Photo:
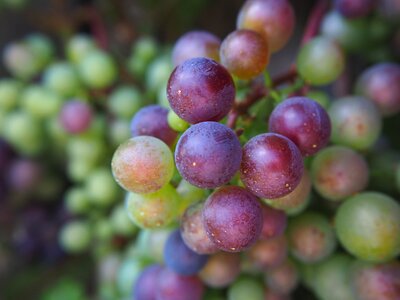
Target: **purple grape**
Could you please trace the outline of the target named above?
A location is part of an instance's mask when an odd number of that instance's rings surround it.
[[[77,100],[73,100],[66,102],[62,108],[59,118],[61,124],[66,131],[73,134],[81,133],[87,130],[92,122],[93,114],[91,107],[87,103]]]
[[[164,249],[164,261],[167,267],[179,274],[187,276],[196,274],[203,268],[207,261],[208,257],[207,255],[200,255],[195,252],[188,247],[187,247],[182,238],[179,230],[175,230],[175,231],[171,233],[166,242]]]
[[[273,208],[267,205],[262,205],[263,219],[263,226],[260,238],[263,239],[268,239],[273,238],[279,236],[283,234],[286,228],[287,223],[287,219],[286,214],[282,211]]]
[[[340,14],[341,14],[347,18],[357,18],[366,16],[373,10],[375,5],[377,1],[375,0],[335,0],[335,6],[336,10],[340,12]]]
[[[223,66],[212,60],[207,58],[193,58],[176,67],[170,76],[167,87],[167,96],[171,107],[180,118],[192,124],[207,121],[218,121],[225,117],[232,107],[234,102],[235,94],[235,87],[232,78],[228,72]]]
[[[233,131],[224,125],[216,122],[203,122],[192,126],[181,136],[176,147],[175,156],[176,167],[184,179],[193,185],[202,188],[214,188],[227,184],[239,169],[242,156],[242,151],[240,143],[237,137]]]
[[[140,136],[143,135],[156,137],[164,142],[169,146],[173,145],[177,137],[178,133],[169,126],[167,118],[168,114],[168,109],[165,108],[158,105],[151,105],[142,108],[136,113],[132,119],[130,127],[131,129],[132,137]]]
[[[304,156],[313,155],[326,145],[329,141],[331,130],[331,124],[328,114],[322,106],[316,102],[306,97],[294,97],[286,100],[279,104],[273,111],[270,116],[269,123],[269,130],[273,132],[278,133],[287,137],[296,144]]]
[[[266,272],[265,276],[265,280],[269,288],[279,293],[284,294],[290,294],[297,286],[299,282],[299,278],[297,270],[293,262],[287,259],[285,262],[276,267],[271,269]]]
[[[196,276],[182,276],[166,268],[164,268],[160,273],[158,277],[158,284],[156,288],[156,300],[201,300],[204,292],[204,286],[200,279]]]
[[[262,229],[263,223],[261,206],[256,197],[243,188],[235,186],[227,186],[219,189],[209,196],[203,209],[203,220],[206,231],[211,240],[216,244],[219,249],[230,252],[239,252],[248,248],[258,240]]]
[[[262,198],[274,199],[288,194],[296,188],[302,177],[304,168],[301,153],[295,144],[287,138],[279,134],[271,133],[256,135],[244,146],[241,168],[241,179],[245,186],[255,195]]]
[[[202,213],[204,205],[204,202],[199,202],[192,205],[187,209],[182,217],[181,224],[181,234],[184,241],[187,246],[192,250],[199,254],[208,254],[215,253],[218,249],[215,244],[211,241],[206,232],[203,222],[202,217]]]
[[[283,235],[274,238],[266,240],[259,240],[247,253],[249,259],[252,265],[259,269],[263,270],[271,268],[276,267],[283,263],[287,257],[287,244],[286,237]]]
[[[36,188],[40,182],[42,175],[43,171],[41,165],[37,162],[27,159],[19,159],[14,162],[10,167],[8,177],[9,183],[12,188],[17,191],[22,192],[29,192]]]
[[[158,279],[159,275],[163,268],[160,265],[154,264],[145,268],[139,276],[134,285],[133,294],[135,300],[156,300],[156,288],[158,283]]]

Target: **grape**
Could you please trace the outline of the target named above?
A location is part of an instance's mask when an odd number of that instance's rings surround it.
[[[311,187],[311,181],[310,177],[309,172],[305,169],[302,177],[297,187],[291,192],[285,196],[273,199],[264,199],[262,200],[272,207],[278,209],[283,210],[288,213],[289,211],[296,210],[301,207],[308,202],[310,197]]]
[[[244,146],[240,177],[245,186],[254,194],[259,197],[266,198],[278,198],[286,195],[296,188],[300,181],[303,173],[303,163],[301,154],[295,144],[287,138],[281,135],[272,133],[258,135],[254,137]]]
[[[126,200],[126,209],[131,220],[137,225],[142,228],[148,228],[150,229],[160,227],[164,227],[168,225],[177,217],[179,202],[180,201],[179,196],[171,185],[167,184],[162,188],[154,193],[144,194],[128,193]]]
[[[177,144],[175,154],[175,160],[177,168],[182,177],[190,183],[201,188],[214,188],[227,184],[239,169],[242,156],[242,151],[240,143],[234,132],[226,126],[216,122],[203,122],[192,126],[181,136]]]
[[[329,110],[329,114],[332,122],[332,141],[337,144],[348,146],[358,150],[362,150],[370,148],[375,143],[379,136],[382,126],[382,119],[379,111],[373,103],[362,97],[354,96],[342,98],[333,102]]]
[[[246,300],[250,299],[255,300],[264,300],[264,289],[263,285],[252,277],[242,277],[237,280],[229,287],[228,292],[228,300]]]
[[[247,253],[249,259],[251,264],[257,268],[255,269],[262,270],[269,269],[278,266],[284,262],[287,257],[287,241],[285,236],[282,235],[277,237],[266,240],[259,240]]]
[[[172,61],[175,67],[189,59],[199,57],[204,57],[212,59],[215,61],[219,61],[219,50],[221,41],[218,37],[211,33],[206,31],[190,31],[181,36],[176,42],[173,49],[172,54]]]
[[[77,95],[80,89],[80,83],[77,72],[73,66],[68,63],[63,62],[53,64],[44,72],[43,77],[43,82],[44,86],[64,97],[69,97]]]
[[[336,246],[336,241],[335,234],[328,220],[323,215],[313,212],[307,212],[294,218],[289,222],[288,231],[288,239],[292,255],[303,263],[314,263],[322,260],[332,254]]]
[[[109,54],[99,50],[88,52],[81,60],[78,65],[78,70],[82,80],[85,84],[91,88],[98,89],[109,87],[115,80],[117,76],[117,68],[114,61]]]
[[[209,58],[193,58],[176,67],[170,76],[167,87],[167,96],[171,107],[178,116],[189,123],[193,124],[205,121],[219,121],[229,112],[233,105],[235,96],[235,87],[231,77],[225,68]]]
[[[32,85],[26,88],[25,88],[21,96],[21,104],[23,108],[33,116],[42,119],[55,116],[58,114],[62,106],[62,98],[56,93],[41,86],[37,85]]]
[[[374,0],[335,0],[335,7],[337,11],[338,11],[344,16],[348,18],[357,18],[361,17],[366,16],[374,9],[374,4],[377,2]]]
[[[120,295],[126,295],[131,297],[132,291],[132,285],[137,279],[140,275],[144,266],[144,262],[139,260],[135,257],[128,257],[121,261],[121,262],[116,275],[116,286]]]
[[[109,124],[108,131],[108,137],[112,143],[113,145],[118,146],[127,140],[131,137],[130,122],[126,120],[120,119],[115,119]]]
[[[90,106],[86,103],[79,100],[70,100],[64,104],[61,110],[59,117],[60,122],[66,132],[73,134],[81,133],[86,131],[90,127],[93,117],[93,112]]]
[[[132,48],[132,52],[129,58],[128,63],[128,67],[130,71],[133,75],[139,76],[143,75],[149,63],[154,59],[157,54],[158,48],[157,42],[153,38],[149,36],[144,36],[136,40]]]
[[[171,64],[170,58],[167,54],[159,57],[150,63],[146,71],[145,81],[147,89],[150,93],[155,94],[157,93],[159,89],[163,88],[171,74],[173,67]]]
[[[325,37],[316,37],[302,47],[297,58],[297,64],[299,75],[312,85],[324,85],[332,82],[337,79],[344,69],[345,61],[344,54],[340,46],[330,39]]]
[[[158,284],[156,288],[156,299],[159,300],[201,300],[204,292],[204,287],[202,282],[195,276],[181,276],[166,268],[164,268],[159,275]]]
[[[287,218],[285,213],[281,211],[275,209],[267,205],[262,205],[263,219],[263,226],[260,238],[263,239],[268,239],[273,238],[279,236],[283,234],[286,228],[287,222]]]
[[[335,219],[336,233],[341,243],[350,253],[363,260],[374,262],[382,262],[390,260],[400,254],[400,217],[400,205],[391,198],[383,194],[374,192],[365,192],[352,197],[345,202],[340,206]]]
[[[203,209],[203,220],[206,231],[209,237],[216,245],[219,249],[230,252],[237,252],[242,251],[254,244],[259,237],[263,226],[262,213],[261,207],[256,197],[243,188],[235,186],[227,186],[219,189],[212,194],[207,200]]]
[[[174,130],[180,132],[184,132],[189,126],[189,124],[178,116],[173,110],[171,110],[168,112],[168,116],[167,118],[169,126]]]
[[[8,171],[7,177],[10,187],[17,191],[21,191],[26,193],[31,192],[35,189],[40,182],[43,177],[43,168],[39,163],[32,160],[24,159],[18,159],[12,163]]]
[[[325,198],[330,200],[339,201],[356,193],[361,191],[367,186],[369,173],[368,166],[363,157],[352,150],[348,148],[340,146],[331,146],[318,153],[312,163],[311,169],[312,181],[316,190]]]
[[[114,232],[119,235],[126,236],[131,236],[137,231],[137,227],[131,222],[127,213],[124,206],[123,205],[119,205],[114,207],[111,213],[110,220],[110,224],[112,228],[113,232]]]
[[[380,63],[382,64],[377,64],[365,70],[358,79],[356,87],[358,93],[372,100],[376,104],[383,115],[386,116],[394,115],[400,111],[400,86],[397,84],[400,79],[400,67],[398,64],[390,63]]]
[[[200,271],[199,275],[205,284],[211,287],[217,288],[221,288],[226,287],[235,280],[240,273],[240,256],[235,253],[219,252],[210,256],[204,268]]]
[[[88,249],[91,243],[91,231],[88,223],[84,221],[72,221],[65,224],[61,229],[59,235],[59,239],[60,243],[64,250],[70,253],[80,253]]]
[[[291,300],[290,296],[288,295],[278,293],[272,290],[268,290],[265,292],[265,296],[264,300]]]
[[[202,215],[204,204],[204,202],[199,202],[190,206],[185,212],[182,217],[181,222],[181,231],[182,237],[185,243],[190,249],[199,254],[209,254],[214,253],[218,250],[215,244],[211,241],[206,232],[202,219]]]
[[[254,31],[245,29],[237,30],[229,34],[222,42],[220,52],[221,64],[225,66],[230,73],[241,79],[250,79],[262,73],[268,64],[269,56],[268,45],[266,41],[261,35]]]
[[[349,272],[353,259],[347,255],[341,254],[335,254],[318,264],[314,268],[314,292],[322,299],[331,300],[335,300],[339,299],[344,300],[355,300],[351,287],[349,286],[350,276]]]
[[[351,272],[351,284],[357,299],[364,300],[371,300],[375,299],[386,300],[394,300],[399,299],[400,293],[399,287],[400,281],[400,263],[397,261],[393,261],[380,264],[373,264],[361,261],[357,261],[352,265]]]
[[[287,137],[296,144],[303,155],[306,156],[312,155],[319,151],[322,148],[326,146],[329,141],[331,130],[331,124],[330,119],[325,109],[316,102],[311,99],[304,97],[293,97],[287,99],[275,107],[269,118],[269,130],[272,132],[278,133]]]
[[[162,107],[158,105],[152,105],[141,108],[132,119],[131,124],[131,132],[133,137],[142,135],[151,136],[155,137],[161,140],[169,146],[172,146],[175,141],[177,137],[177,132],[175,131],[169,126],[167,118],[168,114],[168,109]]]
[[[240,10],[237,20],[237,28],[242,29],[250,29],[262,34],[268,43],[271,52],[276,52],[282,48],[287,43],[293,32],[295,24],[295,14],[291,4],[286,0],[247,0]]]
[[[180,211],[183,213],[191,204],[201,201],[207,198],[208,194],[206,190],[198,188],[198,187],[192,185],[186,181],[187,180],[182,179],[177,187],[177,191],[181,198],[182,199],[180,207]]]
[[[50,39],[44,35],[39,33],[34,33],[27,36],[24,41],[30,49],[35,56],[35,62],[39,67],[41,71],[45,66],[49,64],[53,58],[55,50],[53,45]]]
[[[299,282],[298,273],[296,268],[293,262],[287,259],[285,262],[276,267],[269,270],[265,274],[265,280],[267,284],[268,288],[279,293],[284,294],[290,294],[297,286]]]
[[[109,109],[115,116],[128,119],[132,118],[135,113],[139,110],[143,102],[143,97],[140,93],[135,87],[127,86],[121,86],[113,90],[113,91],[109,97],[107,104]]]
[[[140,230],[138,235],[136,239],[134,251],[135,255],[139,254],[140,256],[149,260],[158,262],[163,264],[163,254],[166,241],[171,233],[171,229],[165,228],[160,229],[155,229],[147,230],[149,229]]]
[[[130,139],[118,147],[112,159],[112,168],[114,177],[118,184],[127,190],[137,193],[150,193],[158,190],[170,181],[172,177],[174,169],[173,157],[171,151],[166,144],[157,138],[146,136],[138,136]]]
[[[92,38],[88,36],[81,34],[77,34],[72,37],[68,42],[66,46],[66,53],[69,60],[73,63],[80,63],[84,56],[96,49],[96,46]]]
[[[202,269],[207,262],[208,256],[198,254],[192,250],[187,246],[182,238],[181,234],[179,230],[175,230],[175,231],[171,233],[165,245],[164,252],[164,261],[166,266],[178,274],[187,276],[196,274]]]
[[[40,67],[36,61],[36,57],[32,50],[25,44],[20,42],[11,43],[6,46],[3,51],[3,62],[8,71],[15,77],[19,79],[26,80],[30,80],[40,72]]]
[[[84,213],[88,211],[90,207],[89,200],[90,202],[89,197],[85,189],[78,187],[74,187],[69,189],[66,193],[64,197],[67,208],[71,213],[76,214]]]
[[[16,80],[12,79],[1,79],[0,82],[0,110],[3,111],[9,111],[16,107],[19,101],[20,96],[20,92],[22,88],[22,84]]]
[[[89,176],[85,180],[85,189],[90,199],[91,203],[96,206],[103,207],[108,207],[116,201],[118,197],[118,187],[113,179],[112,175],[109,169],[104,167],[93,170]]]
[[[160,265],[154,264],[145,268],[141,273],[137,279],[134,285],[133,291],[134,299],[137,300],[156,300],[156,288],[158,283],[158,279],[159,275],[163,268]]]

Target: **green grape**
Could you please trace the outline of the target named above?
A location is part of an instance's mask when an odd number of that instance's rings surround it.
[[[91,244],[92,233],[90,227],[88,223],[84,221],[72,221],[65,224],[61,229],[59,236],[59,240],[60,244],[65,251],[71,253],[79,253],[83,252],[89,248]]]
[[[176,189],[181,199],[180,210],[182,214],[186,209],[188,207],[193,203],[205,200],[207,198],[208,194],[207,190],[199,188],[190,184],[190,183],[183,179],[182,179]]]
[[[165,85],[169,78],[173,69],[172,64],[168,56],[161,56],[153,61],[149,66],[146,72],[145,83],[146,81],[146,86],[149,92],[156,94],[160,88],[161,88]]]
[[[63,102],[60,96],[52,91],[38,85],[31,85],[26,88],[23,92],[21,96],[21,104],[23,108],[33,116],[39,118],[46,118],[56,116],[59,112],[61,108]]]
[[[168,123],[170,127],[174,130],[179,132],[183,132],[188,128],[190,124],[185,121],[178,116],[173,110],[169,110],[168,115]]]
[[[92,51],[86,54],[79,63],[78,68],[79,73],[83,81],[87,86],[91,88],[100,89],[108,87],[116,80],[117,76],[117,68],[115,63],[112,57],[108,53],[98,50],[96,51]]]
[[[35,56],[35,60],[41,70],[48,64],[50,63],[53,58],[54,54],[54,47],[50,39],[44,35],[39,33],[35,33],[26,37],[25,39],[26,45],[31,49]]]
[[[319,103],[324,109],[328,109],[330,105],[330,101],[331,103],[329,96],[326,92],[319,90],[310,90],[305,96]]]
[[[120,294],[120,298],[124,299],[124,297],[131,297],[132,289],[132,285],[136,280],[145,266],[144,262],[136,258],[128,257],[122,261],[119,268],[117,272],[116,281],[116,285]]]
[[[4,79],[0,80],[0,110],[6,112],[11,110],[17,106],[20,98],[20,92],[22,88],[22,84],[18,81],[13,79]]]
[[[32,50],[25,43],[19,42],[15,42],[10,44],[4,49],[3,54],[3,60],[4,64],[7,69],[12,75],[18,79],[24,80],[26,81],[31,79],[37,75],[40,71],[40,67],[37,62],[36,57]]]
[[[117,186],[109,169],[107,168],[101,168],[93,170],[85,182],[85,190],[88,196],[89,196],[90,202],[99,207],[109,206],[117,200],[119,192],[118,186]]]
[[[264,300],[264,286],[258,281],[254,278],[250,277],[242,277],[235,281],[228,289],[228,300],[246,300],[250,299],[255,300]]]
[[[153,229],[149,230],[145,229],[140,231],[136,240],[134,249],[140,256],[154,261],[159,263],[163,263],[163,254],[164,246],[172,230],[173,229],[167,228],[163,228],[159,229]]]
[[[110,221],[111,220],[100,218],[95,222],[94,227],[94,232],[93,234],[96,239],[100,241],[104,241],[104,242],[108,243],[113,236],[114,230],[113,232],[113,227]]]
[[[112,143],[113,145],[118,146],[127,140],[131,137],[130,122],[131,121],[126,120],[116,119],[111,122],[108,127],[108,137]]]
[[[80,62],[83,58],[85,56],[89,53],[97,49],[96,45],[92,38],[88,36],[82,34],[78,34],[74,36],[68,41],[68,42],[66,46],[66,54],[68,58],[71,62],[76,64]]]
[[[156,41],[149,37],[144,37],[139,39],[135,43],[132,48],[132,53],[128,60],[128,68],[131,73],[138,76],[142,76],[144,74],[147,67],[151,60],[153,60],[157,53],[157,46]]]
[[[95,165],[100,162],[101,162],[104,157],[105,153],[104,152],[106,148],[102,140],[91,137],[82,137],[73,137],[69,139],[66,148],[67,153],[68,157],[72,160],[76,160],[85,161],[86,164],[91,166]]]
[[[52,142],[52,146],[56,146],[54,147],[59,150],[59,152],[55,154],[60,155],[64,155],[64,151],[69,138],[69,136],[61,125],[59,121],[58,116],[57,117],[53,117],[46,120],[44,124],[45,130]]]
[[[149,228],[147,229],[164,227],[170,224],[177,216],[179,212],[180,198],[174,187],[172,187],[169,183],[162,188],[154,193],[144,194],[129,193],[126,199],[126,209],[131,220],[137,225],[142,228]]]
[[[123,204],[122,204],[113,208],[113,210],[110,217],[110,222],[114,233],[124,236],[131,236],[137,231],[137,227],[131,222]]]
[[[340,47],[331,39],[323,37],[316,37],[301,48],[297,60],[298,71],[302,77],[312,85],[324,85],[332,82],[337,79],[344,69],[345,63],[345,59],[344,54]]]
[[[117,117],[122,118],[131,119],[135,113],[139,110],[143,103],[144,102],[143,97],[139,91],[135,87],[127,86],[122,86],[115,89],[109,97],[107,104],[110,111]]]
[[[170,108],[170,106],[167,95],[167,84],[165,84],[158,90],[157,97],[157,104],[159,104],[161,106],[168,108]]]
[[[66,98],[76,96],[79,92],[81,84],[76,70],[72,65],[66,62],[60,62],[51,65],[48,69],[44,72],[43,77],[44,86],[60,95],[61,96]]]
[[[67,165],[67,172],[71,180],[75,182],[83,182],[91,173],[96,167],[96,164],[91,163],[93,162],[88,162],[86,159],[82,158],[70,158]]]
[[[89,196],[85,190],[84,188],[78,187],[71,187],[66,193],[64,197],[67,209],[72,213],[75,214],[81,214],[87,212],[90,208],[90,203]]]

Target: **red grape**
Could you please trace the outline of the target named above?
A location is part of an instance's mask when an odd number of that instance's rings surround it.
[[[276,267],[283,263],[287,257],[287,242],[286,237],[283,235],[272,239],[264,240],[260,240],[252,247],[251,247],[247,253],[249,259],[252,265],[259,269],[263,270],[271,268]]]
[[[286,214],[282,211],[275,209],[267,205],[262,205],[263,219],[263,226],[260,238],[264,239],[268,239],[273,238],[277,236],[282,235],[286,228],[287,223],[287,219]]]
[[[83,132],[88,129],[92,121],[93,115],[92,109],[87,103],[77,100],[73,100],[65,103],[61,110],[60,117],[60,121],[63,127],[67,132],[72,133],[79,133]]]
[[[156,285],[157,287],[159,273],[161,272],[162,268],[160,265],[151,265],[145,268],[139,276],[135,283],[133,291],[135,300],[156,300]]]

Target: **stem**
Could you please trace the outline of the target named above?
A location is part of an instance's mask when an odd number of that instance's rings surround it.
[[[108,35],[107,34],[107,30],[102,18],[102,17],[96,7],[92,6],[87,7],[87,12],[89,20],[93,35],[99,46],[103,49],[107,49],[109,45]]]
[[[311,39],[317,35],[320,27],[320,25],[325,14],[328,11],[329,7],[329,2],[326,0],[318,0],[311,12],[304,32],[303,37],[301,41],[301,45],[303,45],[310,41]]]

